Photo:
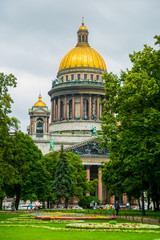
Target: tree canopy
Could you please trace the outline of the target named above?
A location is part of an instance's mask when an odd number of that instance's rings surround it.
[[[10,118],[9,115],[11,112],[11,105],[13,101],[9,93],[9,88],[12,87],[16,87],[17,81],[17,80],[14,75],[10,74],[11,75],[5,75],[4,73],[0,73],[0,210],[2,207],[2,201],[6,195],[6,190],[5,186],[6,186],[5,182],[11,182],[12,180],[12,175],[13,169],[11,165],[7,163],[7,159],[8,160],[12,158],[11,144],[12,146],[11,138],[9,132],[10,128],[12,127],[17,128],[17,120],[14,118]]]
[[[118,77],[112,73],[107,73],[104,75],[105,83],[105,91],[108,100],[101,103],[104,104],[102,131],[102,146],[107,148],[109,145],[110,155],[110,162],[106,163],[103,172],[102,178],[111,194],[118,194],[127,193],[128,197],[139,198],[141,194],[142,204],[142,211],[144,215],[144,192],[152,197],[153,202],[156,203],[156,207],[159,208],[160,190],[160,185],[159,181],[160,177],[160,103],[160,50],[146,45],[145,44],[143,50],[129,55],[132,65],[131,70],[122,71],[120,77]],[[160,45],[160,36],[156,36],[156,44]]]

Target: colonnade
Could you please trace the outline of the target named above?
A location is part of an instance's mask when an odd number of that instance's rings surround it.
[[[97,166],[98,168],[98,196],[97,196],[101,203],[103,202],[103,189],[101,177],[102,177],[102,173],[101,168],[103,166]],[[91,165],[85,165],[86,167],[87,177],[88,181],[92,180],[90,179],[91,175],[91,170],[90,172],[91,168]]]
[[[72,119],[78,118],[82,119],[86,119],[86,116],[84,116],[84,99],[85,99],[87,95],[87,99],[88,113],[87,119],[93,119],[93,116],[97,118],[95,119],[100,119],[100,102],[104,96],[102,96],[94,94],[79,94],[80,113],[79,117],[78,115],[77,117],[75,113],[76,112],[75,105],[75,94],[71,94],[73,95],[64,95],[52,98],[51,109],[51,122],[54,121],[59,121],[63,119],[70,119],[69,113],[68,115],[67,112],[67,103],[68,105],[70,100],[72,103]],[[92,100],[96,95],[96,113],[94,112],[92,108],[93,100]],[[61,102],[63,102],[63,118],[62,115],[62,109]],[[76,95],[77,97],[77,94]]]

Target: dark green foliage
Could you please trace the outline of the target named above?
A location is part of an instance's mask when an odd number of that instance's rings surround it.
[[[67,159],[67,155],[63,150],[63,146],[62,146],[59,158],[57,162],[55,174],[54,180],[52,184],[52,189],[57,203],[60,203],[62,199],[63,200],[65,201],[65,206],[67,209],[68,205],[68,202],[71,197],[73,193],[73,186],[74,182],[72,176],[71,167]]]
[[[71,170],[72,186],[72,197],[80,198],[89,191],[91,194],[95,191],[95,187],[97,186],[98,181],[97,179],[88,182],[87,177],[86,170],[84,170],[84,166],[81,159],[78,155],[73,154],[72,152],[67,152],[69,153],[64,153],[66,157],[69,164]],[[51,177],[51,181],[53,182],[55,178],[55,175],[57,167],[58,160],[60,157],[61,152],[55,151],[48,154],[48,155],[43,157],[46,167],[49,172]],[[53,189],[53,199],[51,200],[55,200],[54,191]]]
[[[12,144],[11,139],[9,132],[10,128],[14,127],[14,130],[18,128],[17,123],[18,122],[15,118],[11,118],[9,117],[9,113],[11,113],[11,103],[13,103],[13,101],[9,94],[9,87],[16,87],[16,79],[12,74],[8,75],[4,75],[4,73],[0,73],[0,210],[2,207],[2,201],[6,195],[6,182],[11,182],[12,180],[12,176],[13,170],[11,165],[7,163],[8,160],[12,158],[12,153],[11,148]]]
[[[90,208],[90,205],[93,200],[95,204],[96,201],[99,206],[100,202],[100,201],[97,197],[93,196],[85,196],[81,198],[80,199],[78,203],[79,205],[80,206],[84,208]]]
[[[17,132],[12,138],[12,146],[13,156],[9,163],[12,166],[13,170],[13,176],[12,183],[8,185],[7,190],[8,188],[8,194],[16,197],[15,207],[18,209],[19,201],[21,199],[27,200],[28,199],[33,200],[37,197],[39,200],[44,199],[47,193],[47,186],[49,175],[44,166],[41,160],[42,154],[29,135],[21,132]]]
[[[138,199],[141,197],[142,203],[142,212],[144,215],[144,192],[148,193],[151,197],[157,208],[159,208],[160,194],[160,160],[159,162],[160,154],[160,81],[160,49],[156,50],[148,46],[144,45],[142,52],[135,52],[129,55],[133,66],[131,70],[126,69],[126,72],[122,72],[120,78],[119,78],[111,73],[104,75],[106,96],[108,97],[109,101],[102,101],[105,105],[103,117],[104,123],[102,126],[102,135],[103,139],[102,146],[110,149],[110,162],[106,163],[103,172],[102,178],[111,195],[114,194],[119,195],[126,192],[130,201],[131,197]],[[159,44],[159,36],[156,36],[157,41],[156,44]],[[115,116],[111,114],[110,110],[116,114]]]

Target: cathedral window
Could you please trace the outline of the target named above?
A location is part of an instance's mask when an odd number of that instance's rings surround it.
[[[87,74],[84,74],[84,80],[87,80]]]
[[[71,80],[74,80],[74,74],[71,74]]]
[[[82,42],[84,42],[84,35],[82,35]]]
[[[43,137],[43,127],[44,123],[43,125],[43,119],[42,118],[38,118],[36,122],[36,137]]]
[[[79,35],[79,42],[81,42],[81,35]]]
[[[66,75],[66,81],[68,81],[68,75]]]
[[[77,74],[77,79],[80,80],[80,74]]]
[[[69,103],[69,119],[72,119],[72,100],[70,100]]]
[[[93,82],[93,74],[91,74],[90,77]]]
[[[96,75],[96,79],[98,82],[99,78],[99,75]]]
[[[88,100],[84,99],[83,100],[83,119],[88,119]]]

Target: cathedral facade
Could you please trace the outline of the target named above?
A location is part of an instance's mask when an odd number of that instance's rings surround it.
[[[102,161],[108,161],[108,152],[100,149],[98,143],[95,138],[97,131],[101,131],[101,118],[103,110],[103,105],[99,103],[106,98],[105,93],[102,76],[107,70],[105,62],[101,55],[89,45],[88,38],[89,33],[83,21],[82,24],[79,28],[77,34],[77,45],[66,54],[62,59],[60,63],[56,79],[52,81],[52,86],[48,93],[51,99],[51,112],[48,108],[40,96],[38,100],[30,110],[29,108],[30,121],[30,125],[28,128],[28,133],[33,139],[36,145],[41,149],[43,154],[47,154],[51,151],[60,149],[62,143],[65,151],[71,151],[80,156],[87,172],[87,176],[88,180],[92,180],[98,177],[98,185],[95,194],[104,205],[107,202],[114,203],[115,199],[108,199],[101,180],[101,173]]]

